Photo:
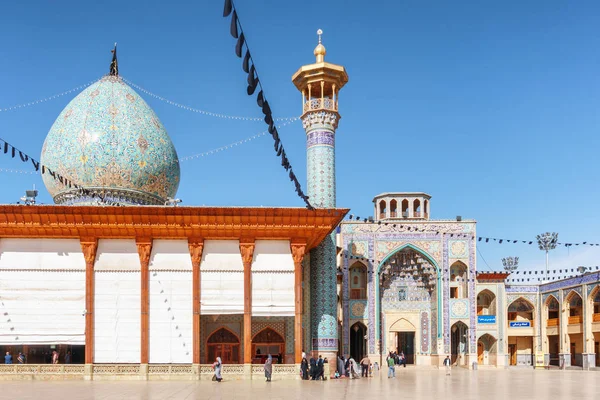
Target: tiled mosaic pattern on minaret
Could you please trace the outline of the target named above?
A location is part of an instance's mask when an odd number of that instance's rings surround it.
[[[335,244],[334,233],[326,238],[318,247],[311,252],[311,317],[312,322],[311,331],[313,350],[326,351],[338,351],[336,275]],[[336,206],[335,187],[335,129],[338,118],[337,113],[325,111],[318,111],[304,115],[303,121],[307,134],[307,186],[309,198],[312,205],[319,208],[332,208]]]

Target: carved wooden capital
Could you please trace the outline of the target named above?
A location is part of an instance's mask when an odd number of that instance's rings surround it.
[[[191,258],[192,264],[195,267],[199,266],[201,262],[202,258],[203,250],[203,239],[189,238],[188,241],[188,246]]]
[[[252,263],[253,259],[253,255],[255,246],[254,240],[244,239],[240,241],[240,251],[244,265],[248,265]]]
[[[292,242],[291,245],[291,249],[293,260],[296,265],[301,264],[305,255],[306,245],[305,243],[296,243]]]
[[[80,239],[80,243],[86,264],[87,265],[94,265],[96,257],[98,242],[96,238],[82,237]]]
[[[141,265],[144,266],[148,266],[149,264],[152,248],[152,239],[141,238],[136,239],[136,243]]]

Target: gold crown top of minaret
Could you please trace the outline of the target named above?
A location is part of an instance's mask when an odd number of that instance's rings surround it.
[[[320,28],[317,32],[318,38],[318,44],[314,50],[314,54],[316,58],[316,62],[319,63],[324,62],[324,57],[326,54],[326,49],[324,45],[322,43],[322,36],[323,32]]]

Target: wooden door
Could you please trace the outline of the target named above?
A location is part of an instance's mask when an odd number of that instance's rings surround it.
[[[575,343],[571,343],[570,349],[571,355],[571,364],[572,366],[576,365],[576,356],[575,358],[576,345]]]
[[[483,343],[479,342],[478,343],[477,349],[478,353],[478,364],[483,365],[484,348]]]
[[[510,361],[510,365],[517,365],[516,353],[516,344],[509,344],[509,351]]]
[[[600,342],[595,342],[595,351],[594,349],[596,356],[596,366],[600,366]]]

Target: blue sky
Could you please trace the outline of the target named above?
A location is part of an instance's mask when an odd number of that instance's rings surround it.
[[[600,219],[597,152],[600,144],[600,4],[596,2],[531,1],[523,3],[386,1],[371,3],[336,0],[302,2],[237,0],[237,9],[268,99],[276,116],[289,117],[301,114],[301,97],[289,79],[299,66],[312,62],[317,28],[323,29],[328,61],[346,66],[351,81],[340,93],[341,120],[336,139],[338,206],[350,208],[355,215],[372,216],[372,197],[385,191],[424,191],[432,195],[431,217],[445,219],[459,215],[478,220],[478,235],[510,239],[534,240],[536,234],[549,230],[559,232],[561,242],[600,242],[596,227]],[[108,71],[111,45],[118,41],[120,74],[140,86],[179,103],[223,114],[261,117],[256,101],[245,94],[245,77],[234,51],[235,41],[229,35],[229,21],[221,17],[223,2],[107,1],[100,3],[73,1],[4,3],[0,19],[3,61],[0,65],[0,109],[50,96],[97,79]],[[236,205],[303,206],[273,151],[272,140],[265,136],[221,153],[182,162],[182,181],[178,194],[186,205]],[[263,132],[264,123],[213,118],[182,110],[140,93],[156,112],[171,135],[180,157],[201,153]],[[75,93],[34,106],[0,113],[0,136],[38,158],[45,136],[55,119]],[[480,243],[478,249],[492,269],[501,269],[501,256],[520,256],[522,269],[542,268],[545,256],[534,246]],[[305,138],[301,123],[297,122],[279,130],[288,155],[302,184],[305,180]],[[1,172],[0,202],[14,202],[33,184],[43,188],[39,176]],[[600,265],[600,248],[559,248],[551,255],[552,266]],[[31,165],[0,156],[0,169],[27,169]],[[50,203],[50,196],[42,189],[40,201]],[[479,256],[478,270],[488,269]]]

